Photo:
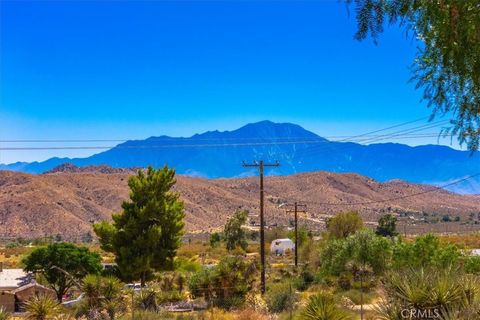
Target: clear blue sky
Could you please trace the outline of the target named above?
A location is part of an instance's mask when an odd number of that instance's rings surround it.
[[[353,13],[349,16],[344,4],[335,0],[330,2],[180,1],[119,2],[69,1],[1,1],[1,62],[0,139],[95,139],[140,138],[163,134],[183,136],[214,129],[234,129],[246,123],[265,119],[293,122],[324,136],[354,134],[429,115],[424,103],[420,103],[420,92],[407,82],[410,76],[409,69],[417,44],[396,28],[387,28],[376,47],[371,40],[359,42],[352,39],[356,27]],[[42,160],[54,155],[65,156],[84,156],[93,151],[0,151],[0,162],[7,163],[19,160]],[[405,141],[411,144],[437,141]]]

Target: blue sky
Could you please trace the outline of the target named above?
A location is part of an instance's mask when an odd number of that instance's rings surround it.
[[[408,81],[410,75],[409,67],[415,54],[417,44],[397,28],[387,28],[376,47],[371,40],[359,42],[352,39],[356,27],[353,13],[349,16],[343,3],[336,1],[309,2],[201,1],[98,2],[90,1],[1,1],[1,34],[0,131],[1,139],[103,139],[143,138],[154,135],[186,136],[212,129],[226,130],[234,129],[246,123],[265,119],[293,122],[324,136],[356,134],[429,115],[426,103],[420,103],[421,94]],[[0,162],[43,160],[52,156],[83,156],[91,154],[92,150],[60,151],[0,151]],[[404,141],[411,144],[437,142],[436,138]]]

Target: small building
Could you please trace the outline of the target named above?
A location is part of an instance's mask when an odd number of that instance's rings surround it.
[[[56,300],[56,292],[35,282],[32,274],[24,271],[21,269],[3,269],[3,263],[0,262],[0,308],[2,308],[9,312],[16,312],[21,311],[24,303],[35,295],[47,295]]]
[[[0,291],[10,291],[29,283],[32,281],[32,274],[24,272],[22,269],[4,269],[2,264],[0,261]]]
[[[6,312],[11,313],[15,312],[15,296],[12,292],[6,291],[0,291],[0,309],[4,309]]]
[[[53,299],[57,299],[56,292],[53,290],[35,282],[30,283],[15,289],[11,291],[15,298],[15,312],[19,312],[23,311],[23,307],[25,302],[36,296],[48,296]]]
[[[270,252],[273,254],[279,255],[283,255],[290,252],[294,252],[295,248],[295,246],[294,242],[290,239],[286,238],[287,239],[277,239],[272,241],[271,243]]]

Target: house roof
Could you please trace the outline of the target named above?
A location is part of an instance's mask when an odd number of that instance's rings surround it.
[[[14,290],[12,290],[12,293],[16,294],[17,293],[32,287],[35,287],[43,289],[49,291],[54,291],[51,289],[46,287],[35,282],[32,282],[25,285],[19,287]]]
[[[4,288],[8,289],[9,288],[11,289],[19,287],[30,282],[31,280],[31,274],[25,272],[21,269],[3,269],[0,273],[0,289]]]
[[[292,240],[288,238],[283,238],[285,239],[276,239],[272,241],[272,243],[276,242],[285,243],[293,243],[293,241]]]

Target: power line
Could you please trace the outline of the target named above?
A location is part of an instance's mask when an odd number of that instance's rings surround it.
[[[263,295],[266,291],[265,264],[265,236],[264,231],[265,227],[264,214],[264,167],[279,167],[280,165],[278,161],[273,164],[265,164],[262,159],[261,161],[256,161],[250,164],[243,163],[243,167],[253,167],[258,168],[259,172],[260,184],[260,243],[261,265],[261,291]]]
[[[178,148],[196,148],[219,147],[235,147],[258,146],[278,145],[301,144],[323,144],[325,145],[340,142],[342,141],[309,140],[298,140],[276,141],[272,139],[271,142],[238,143],[225,143],[203,144],[178,144],[144,145],[126,145],[94,146],[56,146],[34,147],[29,146],[27,147],[0,147],[0,150],[4,151],[39,150],[100,150],[116,148],[123,149],[135,149]],[[391,134],[389,135],[383,135],[370,138],[370,139],[354,141],[341,140],[345,142],[371,142],[384,140],[389,138],[404,139],[413,139],[431,137],[435,137],[439,135],[427,134],[420,134],[416,135],[404,134]],[[306,152],[319,150],[313,148],[305,150]],[[411,132],[421,131],[425,129],[419,129],[417,130],[412,130]]]
[[[387,134],[382,135],[377,138],[373,139],[347,140],[347,139],[336,141],[329,141],[329,144],[321,145],[307,149],[299,151],[297,154],[307,156],[312,156],[317,154],[328,149],[332,150],[333,145],[341,149],[347,149],[353,147],[352,145],[344,144],[335,144],[341,142],[348,143],[346,142],[365,143],[371,143],[393,138],[399,139],[405,134],[409,134],[439,126],[445,124],[446,120],[441,121],[437,122],[406,129],[404,129]],[[377,132],[387,130],[387,128],[383,129],[377,130]],[[403,124],[392,126],[397,128]],[[366,135],[360,135],[356,137],[363,137]]]
[[[320,141],[336,139],[344,139],[342,140],[332,140],[335,142],[349,141],[353,138],[359,137],[359,135],[336,135],[334,136],[321,136],[308,138],[306,137],[250,137],[228,138],[203,139],[189,138],[169,138],[155,139],[155,141],[176,141],[180,140],[185,141],[278,141],[293,141],[297,140]],[[22,140],[19,139],[15,140],[0,140],[0,143],[61,143],[84,142],[129,142],[142,141],[144,140],[122,139],[65,139],[61,140],[55,139],[33,140]],[[453,136],[453,133],[449,133],[444,135],[437,132],[426,132],[428,133],[412,134],[405,134],[405,136]],[[375,135],[373,134],[362,134],[361,137],[379,138],[389,135],[387,134]],[[409,130],[414,128],[410,128]]]
[[[294,213],[295,243],[295,255],[294,259],[296,269],[298,266],[298,243],[299,239],[298,238],[298,213],[302,213],[306,214],[307,213],[307,209],[305,204],[299,204],[298,202],[294,202],[293,207],[294,205],[294,209],[286,209],[286,213]],[[289,204],[286,205],[289,206]]]
[[[421,195],[426,194],[433,192],[440,191],[445,191],[444,188],[463,182],[476,177],[480,176],[480,172],[475,174],[471,175],[453,182],[449,183],[439,186],[432,186],[432,189],[419,192],[407,195],[389,198],[387,199],[367,201],[363,202],[341,203],[335,203],[327,202],[323,203],[310,201],[304,201],[312,204],[326,206],[343,206],[364,205],[368,205],[372,204],[388,202],[393,201],[400,200]]]

